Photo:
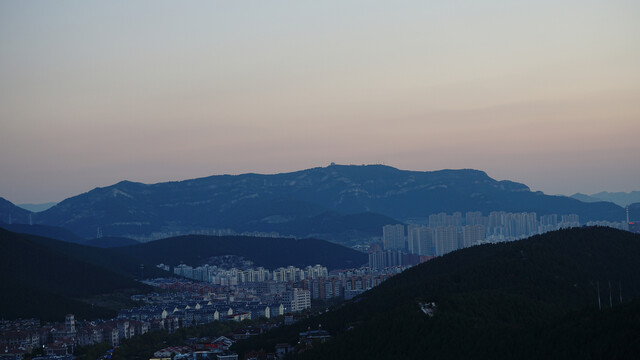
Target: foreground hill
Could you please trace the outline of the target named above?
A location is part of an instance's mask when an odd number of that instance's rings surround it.
[[[0,228],[14,232],[29,235],[33,235],[61,241],[102,248],[109,248],[127,246],[139,244],[139,242],[132,239],[121,237],[105,237],[90,239],[85,239],[66,229],[61,227],[44,225],[15,224],[8,224],[0,221]]]
[[[103,237],[101,238],[97,238],[93,239],[85,240],[84,244],[90,246],[98,247],[103,248],[114,248],[118,247],[131,246],[139,244],[140,242],[129,238],[119,237]]]
[[[244,257],[252,261],[258,266],[272,269],[291,265],[301,267],[317,264],[322,264],[330,269],[359,267],[368,261],[367,255],[349,248],[322,240],[311,239],[269,238],[238,236],[213,236],[191,235],[164,239],[132,246],[118,248],[112,250],[123,255],[138,259],[142,262],[153,264],[158,264],[162,263],[174,266],[183,263],[194,266],[204,264],[209,257],[225,255],[235,255]]]
[[[118,254],[116,259],[100,249],[28,235],[18,234],[0,228],[0,282],[2,286],[0,297],[0,318],[34,317],[45,320],[58,320],[68,313],[74,313],[80,318],[109,317],[115,315],[115,310],[93,305],[91,299],[97,296],[127,291],[148,292],[151,288],[136,281],[132,277],[127,275],[126,262]],[[131,263],[129,267],[137,266],[137,263]]]
[[[87,242],[87,240],[66,229],[56,226],[40,225],[18,224],[15,223],[11,224],[0,222],[0,228],[4,228],[6,230],[18,233],[35,235],[61,241],[83,244]]]
[[[247,174],[234,176],[226,175],[148,185],[125,181],[67,199],[49,209],[32,216],[35,223],[65,227],[84,237],[94,237],[99,227],[104,236],[132,237],[179,231],[189,232],[195,229],[232,229],[236,231],[277,231],[284,235],[311,236],[317,232],[298,225],[307,223],[315,217],[328,213],[343,215],[374,213],[402,221],[410,218],[425,217],[432,213],[462,211],[481,211],[485,213],[496,210],[517,212],[532,211],[542,215],[550,213],[578,213],[582,221],[595,220],[620,220],[624,218],[624,209],[612,203],[586,203],[565,196],[551,196],[532,191],[525,185],[509,181],[497,181],[478,170],[405,171],[382,165],[352,166],[333,165],[328,167],[271,175]],[[337,227],[345,220],[335,216],[327,219],[337,223],[325,228]],[[373,221],[366,231],[379,230],[378,224]]]
[[[640,272],[636,270],[640,260],[640,235],[606,228],[581,228],[553,232],[517,242],[478,246],[454,252],[410,269],[369,291],[342,307],[293,326],[280,329],[261,337],[238,344],[237,349],[242,352],[252,349],[271,349],[279,342],[298,343],[298,333],[310,327],[315,328],[320,324],[336,338],[295,358],[306,359],[351,359],[496,358],[633,358],[639,349],[640,324],[637,320],[640,308],[640,290]],[[420,303],[436,303],[434,316],[430,317],[421,310]],[[598,286],[600,290],[604,310],[598,311]],[[611,284],[612,310],[609,305],[609,280]]]

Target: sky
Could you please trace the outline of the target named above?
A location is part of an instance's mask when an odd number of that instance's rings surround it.
[[[549,194],[566,194],[640,190],[640,2],[636,0],[529,1],[258,1],[0,1],[0,196],[18,204],[56,201],[123,180],[152,183],[221,174],[276,173],[327,165],[380,163],[404,169],[424,171],[465,168],[482,169],[495,179],[517,181]]]

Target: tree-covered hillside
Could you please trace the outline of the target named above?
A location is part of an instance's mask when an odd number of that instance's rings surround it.
[[[0,281],[2,288],[0,295],[0,318],[34,317],[45,320],[58,320],[68,313],[74,313],[80,318],[109,317],[115,315],[115,309],[92,305],[91,299],[97,296],[126,291],[149,292],[151,288],[136,281],[126,273],[139,265],[137,261],[132,262],[117,254],[110,254],[102,249],[94,248],[33,236],[19,234],[0,229]]]
[[[177,265],[183,263],[195,266],[206,263],[207,259],[214,256],[229,255],[241,256],[253,261],[256,265],[271,269],[279,267],[292,265],[302,267],[309,265],[322,264],[330,269],[359,267],[367,262],[367,255],[349,248],[322,240],[310,239],[268,238],[240,236],[213,236],[192,235],[164,239],[132,246],[111,249],[120,254],[135,258],[145,263]]]
[[[639,338],[640,328],[637,322],[639,304],[630,300],[640,297],[640,236],[607,228],[581,228],[553,232],[516,242],[478,246],[454,252],[410,269],[339,308],[305,322],[281,329],[262,337],[238,344],[238,351],[256,348],[270,349],[278,342],[297,343],[298,333],[309,327],[315,328],[320,324],[333,335],[335,339],[295,357],[305,359],[351,359],[496,358],[603,358],[605,353],[624,358],[638,349],[638,342],[628,343],[620,339]],[[434,316],[430,317],[423,312],[419,304],[436,303]],[[603,310],[598,311],[598,286],[600,290]],[[597,331],[611,329],[611,334],[602,337]],[[609,304],[609,280],[611,284],[612,310]]]

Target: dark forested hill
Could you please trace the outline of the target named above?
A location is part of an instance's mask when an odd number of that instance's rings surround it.
[[[136,245],[141,242],[132,239],[121,237],[102,237],[98,238],[86,240],[84,242],[85,245],[103,248],[112,248],[128,246]]]
[[[368,261],[367,255],[349,248],[322,240],[310,239],[268,238],[237,236],[211,236],[191,235],[158,240],[133,246],[112,249],[120,254],[128,256],[150,264],[161,264],[176,265],[183,263],[195,266],[205,263],[207,259],[214,256],[229,255],[241,256],[253,261],[256,265],[271,269],[279,267],[292,265],[301,267],[309,265],[322,264],[330,269],[359,267]]]
[[[237,345],[239,351],[264,348],[268,350],[279,342],[297,343],[298,333],[309,327],[315,328],[320,324],[334,336],[335,340],[295,357],[306,359],[351,359],[496,358],[633,358],[639,349],[640,326],[637,321],[640,303],[637,299],[640,295],[640,236],[608,228],[579,228],[553,232],[516,242],[479,246],[457,251],[410,269],[369,291],[342,307],[293,326],[280,329],[258,338]],[[436,303],[434,316],[430,317],[421,310],[420,303]],[[603,309],[598,311],[598,286],[600,290]]]
[[[18,224],[14,223],[12,224],[8,224],[0,222],[0,227],[13,232],[40,236],[52,239],[80,244],[86,243],[86,239],[83,238],[66,229],[56,226],[40,225]]]
[[[126,275],[126,260],[110,258],[107,252],[95,252],[102,250],[30,235],[19,234],[0,229],[0,281],[2,288],[0,295],[0,318],[34,317],[46,320],[58,320],[68,313],[74,313],[80,318],[91,318],[115,315],[115,310],[91,305],[89,299],[98,295],[110,294],[119,291],[150,291],[150,287],[134,281],[132,277]]]
[[[247,174],[234,176],[226,175],[149,185],[125,181],[70,198],[45,211],[31,215],[35,223],[65,227],[84,237],[94,237],[99,229],[104,236],[144,236],[155,232],[190,231],[197,229],[232,229],[236,231],[278,231],[283,235],[312,236],[315,230],[299,225],[308,223],[315,217],[331,213],[344,215],[366,213],[375,213],[401,221],[415,217],[424,217],[436,212],[473,211],[533,211],[539,215],[577,213],[582,221],[595,220],[624,220],[624,209],[612,203],[586,203],[565,196],[551,196],[532,191],[525,185],[509,181],[497,181],[478,170],[405,171],[382,165],[352,166],[333,165],[328,167],[271,175]],[[345,219],[335,216],[324,218],[335,223],[326,223],[325,229],[340,228]],[[378,224],[373,222],[364,231],[379,230]]]

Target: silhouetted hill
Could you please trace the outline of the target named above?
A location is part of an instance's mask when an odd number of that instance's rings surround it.
[[[313,218],[329,212],[340,214],[377,213],[400,221],[439,212],[470,211],[488,212],[498,210],[517,212],[532,211],[542,215],[550,213],[577,213],[582,221],[595,220],[622,220],[625,212],[621,207],[608,203],[585,203],[565,196],[551,196],[538,192],[531,192],[527,186],[509,181],[496,181],[483,172],[475,170],[407,171],[381,165],[353,166],[332,165],[327,167],[273,175],[247,174],[234,176],[226,175],[148,185],[125,181],[70,198],[45,211],[32,215],[36,223],[65,227],[84,237],[95,237],[99,228],[104,236],[119,236],[134,237],[154,233],[189,232],[195,229],[232,229],[236,231],[276,231],[288,236],[287,231],[300,233],[305,226],[295,225],[308,223]]]
[[[103,248],[111,248],[129,246],[140,244],[140,242],[129,238],[119,237],[103,237],[101,238],[89,239],[84,242],[85,245]]]
[[[34,317],[46,320],[58,320],[68,313],[74,313],[80,318],[94,318],[114,315],[115,311],[81,301],[97,295],[114,293],[115,291],[134,290],[143,292],[150,291],[150,287],[137,282],[125,275],[94,264],[91,257],[79,257],[68,252],[65,248],[82,247],[74,244],[19,234],[0,229],[0,273],[2,288],[0,299],[0,317],[10,319],[21,317]]]
[[[69,257],[82,261],[88,262],[92,264],[129,277],[135,278],[139,278],[139,268],[141,263],[145,266],[144,277],[163,277],[171,274],[155,267],[156,264],[147,263],[142,259],[120,253],[114,248],[103,248],[54,240],[49,238],[26,234],[20,234],[23,238],[42,246],[64,254]]]
[[[61,227],[42,225],[14,224],[7,224],[0,221],[0,227],[13,232],[40,236],[62,241],[70,242],[80,244],[84,244],[87,239],[82,238],[70,231]]]
[[[315,329],[320,324],[334,336],[335,340],[295,357],[303,359],[348,359],[499,358],[632,358],[637,355],[640,327],[638,320],[639,301],[628,302],[640,296],[640,272],[636,271],[640,260],[640,235],[607,228],[579,228],[553,232],[516,242],[478,246],[456,251],[405,271],[343,306],[322,315],[238,344],[237,349],[242,352],[253,348],[271,351],[277,342],[298,343],[298,333],[310,327]],[[421,311],[419,303],[434,302],[436,306],[435,315],[431,318]],[[598,285],[604,310],[598,311]],[[609,280],[614,308],[609,310]],[[626,304],[620,304],[620,293]],[[598,331],[612,331],[605,335]]]
[[[192,235],[163,239],[133,246],[111,249],[116,252],[142,261],[151,264],[158,264],[162,263],[175,266],[183,263],[194,266],[202,264],[211,256],[232,255],[242,256],[253,261],[256,265],[271,269],[279,267],[292,265],[302,267],[309,265],[322,264],[330,269],[359,267],[368,261],[367,255],[349,248],[322,240],[311,239],[267,238],[239,236],[213,236]]]

